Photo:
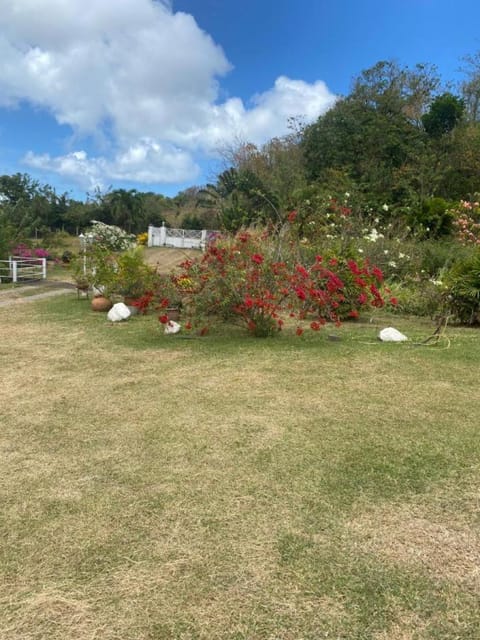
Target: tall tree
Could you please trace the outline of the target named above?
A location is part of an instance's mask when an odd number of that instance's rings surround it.
[[[113,223],[129,232],[137,233],[143,230],[145,226],[143,199],[143,195],[134,189],[129,190],[121,189],[116,189],[107,194],[104,199],[104,205],[110,212]]]
[[[461,121],[464,115],[465,109],[465,103],[462,99],[448,92],[446,92],[435,98],[431,104],[428,111],[422,117],[422,123],[428,135],[434,138],[438,138],[451,132]]]
[[[403,202],[423,198],[422,188],[427,183],[417,171],[425,164],[422,159],[427,151],[427,140],[421,124],[421,118],[432,99],[432,93],[439,84],[432,68],[424,65],[418,65],[412,70],[400,67],[396,63],[383,61],[361,73],[354,83],[351,94],[338,102],[315,123],[306,128],[302,144],[308,179],[327,183],[331,172],[342,172],[357,184],[373,205],[380,205],[384,202]]]

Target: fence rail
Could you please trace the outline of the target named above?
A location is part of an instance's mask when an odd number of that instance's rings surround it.
[[[21,281],[28,281],[46,279],[47,275],[46,258],[28,258],[16,256],[12,256],[7,260],[0,260],[0,282],[8,282],[17,283]]]

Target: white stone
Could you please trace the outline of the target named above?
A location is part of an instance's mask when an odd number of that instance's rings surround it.
[[[120,302],[113,305],[107,315],[108,319],[112,322],[116,322],[128,319],[131,314],[130,309],[124,303]]]
[[[164,333],[167,334],[175,334],[179,332],[181,328],[180,324],[174,321],[168,321],[166,324]]]
[[[408,341],[408,338],[398,330],[392,327],[388,327],[380,331],[379,335],[379,339],[384,342],[401,342]]]

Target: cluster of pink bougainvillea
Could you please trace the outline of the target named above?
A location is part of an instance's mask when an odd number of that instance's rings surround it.
[[[24,258],[49,258],[49,253],[46,249],[40,248],[33,248],[33,249],[22,243],[21,243],[12,248],[12,255],[17,257]]]
[[[457,236],[461,243],[465,245],[480,245],[480,206],[479,202],[460,201],[458,208],[453,211],[454,216],[454,221],[453,223],[456,229]]]

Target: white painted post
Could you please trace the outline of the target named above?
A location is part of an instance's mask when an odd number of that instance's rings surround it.
[[[12,261],[11,265],[12,267],[12,279],[13,283],[16,283],[17,281],[17,261],[13,260]]]
[[[154,246],[153,241],[153,227],[154,226],[150,225],[148,227],[148,238],[147,245],[148,247],[152,247]]]
[[[166,242],[166,230],[165,223],[163,220],[162,225],[162,226],[160,229],[160,246],[165,246]]]
[[[47,262],[46,258],[42,258],[42,279],[46,279],[47,277]]]
[[[200,248],[203,252],[204,251],[206,247],[207,235],[207,230],[205,229],[204,228],[201,232]]]
[[[77,237],[79,237],[80,247],[82,251],[83,255],[83,275],[86,275],[86,245],[87,237],[82,233]]]

